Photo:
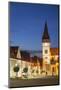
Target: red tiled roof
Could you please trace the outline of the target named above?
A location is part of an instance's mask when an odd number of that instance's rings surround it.
[[[59,48],[50,48],[51,55],[59,55]]]

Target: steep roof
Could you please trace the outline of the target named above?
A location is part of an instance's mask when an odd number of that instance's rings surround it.
[[[46,21],[45,25],[43,34],[42,38],[42,42],[50,42],[50,37],[49,36],[47,23]]]
[[[42,58],[35,56],[33,57],[31,57],[30,61],[31,59],[31,63],[37,64],[37,62],[39,62],[41,67],[42,65]]]
[[[33,63],[37,63],[37,56],[33,56],[32,58],[31,56],[31,62]]]
[[[17,55],[19,47],[17,46],[11,46],[10,49],[10,58],[13,58],[18,59]],[[21,56],[21,58],[20,59],[24,61],[30,61],[30,55],[27,51],[21,50],[19,51],[21,52],[19,52]]]
[[[21,58],[21,60],[30,61],[30,54],[26,51],[20,50]]]
[[[59,55],[59,48],[50,48],[51,55]]]
[[[17,58],[18,48],[20,47],[16,46],[11,46],[10,49],[10,58]]]

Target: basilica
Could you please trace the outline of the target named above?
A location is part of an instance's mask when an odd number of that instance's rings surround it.
[[[51,40],[50,36],[48,32],[48,27],[47,23],[45,23],[44,30],[42,38],[42,53],[41,57],[35,56],[31,56],[29,52],[27,51],[22,50],[17,46],[10,46],[10,54],[9,58],[10,56],[9,61],[10,65],[9,66],[10,72],[9,76],[11,77],[9,78],[16,78],[16,77],[21,79],[32,78],[40,78],[50,76],[58,76],[59,72],[59,48],[58,47],[54,47],[56,48],[51,47]]]

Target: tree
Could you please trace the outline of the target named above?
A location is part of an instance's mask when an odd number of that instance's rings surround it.
[[[26,66],[23,70],[24,73],[27,73],[28,72],[28,68]]]
[[[18,77],[19,66],[15,66],[13,70],[14,70],[15,73],[16,71],[16,77]]]
[[[36,71],[37,75],[39,72],[37,69]]]

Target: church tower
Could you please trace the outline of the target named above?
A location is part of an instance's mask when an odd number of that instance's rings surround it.
[[[50,61],[50,39],[48,31],[47,21],[45,24],[44,31],[42,38],[42,52],[43,64],[43,70],[45,71],[49,71]]]

